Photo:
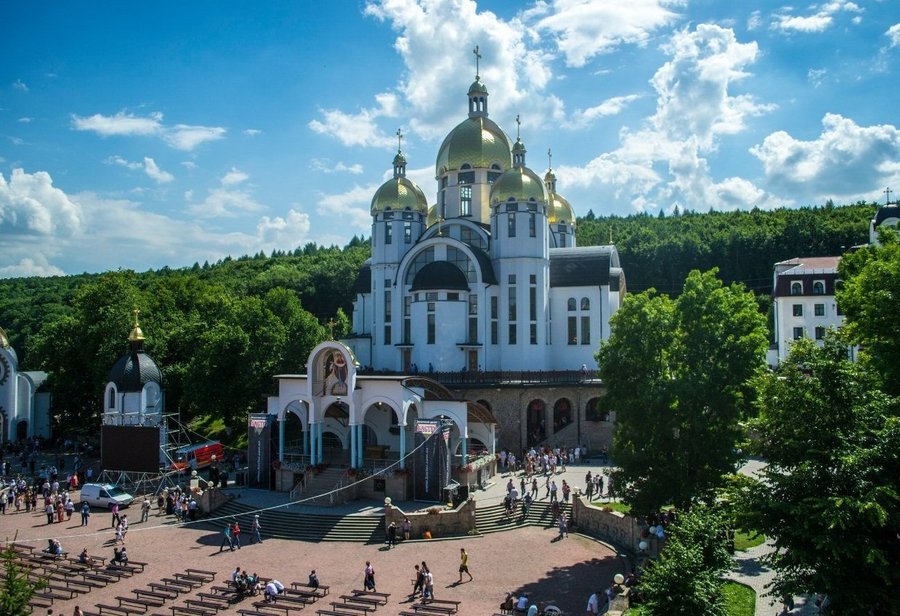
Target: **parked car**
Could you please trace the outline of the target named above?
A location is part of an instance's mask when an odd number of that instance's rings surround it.
[[[134,501],[134,496],[115,486],[107,484],[88,483],[82,486],[81,493],[81,500],[86,501],[89,505],[106,508],[111,508],[112,504],[116,503],[121,507],[126,507]]]

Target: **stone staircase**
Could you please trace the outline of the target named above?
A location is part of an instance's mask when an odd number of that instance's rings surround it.
[[[342,504],[348,501],[347,495],[339,491],[333,492],[340,486],[346,484],[347,480],[344,469],[329,467],[311,477],[303,488],[296,487],[292,490],[290,496],[292,501],[301,501],[305,505],[330,506],[336,504]]]
[[[281,509],[263,511],[259,512],[263,538],[279,538],[314,542],[329,541],[342,541],[362,543],[380,543],[385,540],[384,523],[384,515],[350,515],[297,513]],[[220,531],[226,520],[236,518],[241,525],[243,543],[250,543],[252,519],[256,509],[233,499],[214,511],[215,518],[226,518],[218,523],[213,522],[208,525]]]
[[[510,518],[506,518],[505,509],[502,503],[476,509],[476,527],[480,533],[487,534],[515,529],[524,526],[535,526],[543,528],[550,528],[555,527],[549,501],[535,501],[530,507],[527,516],[523,516],[523,511],[520,503],[515,515]],[[571,519],[571,503],[561,503],[561,509]]]

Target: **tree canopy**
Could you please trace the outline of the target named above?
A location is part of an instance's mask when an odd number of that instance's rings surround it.
[[[600,374],[607,386],[607,395],[602,400],[603,407],[616,413],[612,452],[620,469],[613,474],[617,493],[636,511],[649,513],[671,502],[682,508],[721,483],[723,475],[733,471],[737,456],[734,449],[752,392],[751,379],[763,369],[767,340],[764,316],[759,313],[754,297],[740,285],[724,286],[714,270],[704,273],[693,271],[687,276],[681,296],[674,300],[653,291],[628,296],[611,321],[612,333],[597,354]]]
[[[810,340],[798,341],[780,371],[759,378],[758,421],[760,452],[768,462],[760,482],[743,490],[743,508],[746,524],[767,534],[778,548],[771,560],[777,575],[773,590],[777,597],[796,594],[827,593],[833,614],[899,614],[896,591],[900,584],[900,401],[879,391],[877,379],[862,365],[848,360],[846,342],[831,335],[820,349]]]

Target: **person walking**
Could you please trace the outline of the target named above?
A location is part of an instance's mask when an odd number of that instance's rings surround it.
[[[259,514],[255,514],[253,520],[251,528],[252,533],[251,540],[251,545],[255,541],[262,544],[261,533],[261,526],[259,520]]]
[[[241,531],[238,523],[235,519],[232,523],[231,527],[232,551],[235,545],[237,546],[237,549],[241,549],[240,536]]]
[[[232,540],[232,535],[231,526],[228,524],[226,524],[222,531],[223,535],[223,539],[220,548],[219,552],[221,553],[225,546],[229,547],[231,551],[234,551],[234,548]]]
[[[392,548],[396,545],[397,535],[397,528],[396,524],[392,521],[389,526],[387,530],[387,539],[388,549]]]
[[[141,508],[141,522],[148,522],[151,505],[149,498],[145,497],[142,503]]]
[[[81,508],[81,526],[87,526],[90,514],[90,508],[89,504],[85,501]]]
[[[111,527],[115,529],[119,524],[120,520],[119,511],[119,504],[114,502],[110,507],[110,511],[112,516],[111,521]]]
[[[425,580],[424,571],[421,569],[419,564],[415,564],[414,567],[415,573],[414,584],[412,592],[409,598],[414,598],[420,592],[424,592],[424,582]]]
[[[462,579],[463,573],[469,576],[469,581],[473,581],[473,577],[469,571],[468,564],[468,555],[465,548],[460,548],[459,582],[457,583],[462,583]]]
[[[366,566],[364,570],[364,588],[369,591],[376,592],[375,575],[374,567],[371,565],[370,561],[366,561]]]

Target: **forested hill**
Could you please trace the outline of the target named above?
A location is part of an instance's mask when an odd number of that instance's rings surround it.
[[[57,421],[62,428],[93,424],[110,366],[123,352],[132,323],[131,310],[139,306],[148,351],[165,370],[167,408],[180,410],[183,420],[214,421],[203,429],[214,433],[239,424],[246,413],[263,408],[264,394],[272,390],[272,374],[301,371],[310,349],[329,335],[327,323],[331,320],[335,337],[347,332],[358,270],[370,252],[368,242],[356,237],[346,248],[320,248],[312,243],[288,253],[260,254],[179,269],[166,268],[140,273],[122,271],[61,277],[0,280],[0,325],[7,331],[20,359],[21,370],[48,370]],[[766,305],[774,263],[791,257],[839,254],[843,248],[863,243],[876,206],[861,204],[850,206],[743,212],[597,218],[590,214],[578,221],[578,245],[606,244],[611,236],[619,250],[629,292],[639,292],[652,286],[663,292],[677,294],[689,270],[718,267],[725,281],[740,281],[760,294],[761,305]]]
[[[647,215],[595,217],[590,213],[578,221],[577,240],[580,246],[608,243],[611,237],[619,252],[629,292],[639,292],[652,287],[663,293],[677,294],[691,269],[707,270],[718,266],[720,277],[727,282],[740,281],[760,295],[771,294],[773,264],[794,257],[840,255],[849,247],[868,242],[868,226],[877,205],[860,203],[856,205],[790,209],[695,213],[656,217]]]

